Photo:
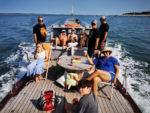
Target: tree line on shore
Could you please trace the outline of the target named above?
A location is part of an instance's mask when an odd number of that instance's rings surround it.
[[[123,13],[123,15],[150,15],[150,11],[145,11],[141,12],[135,12]]]

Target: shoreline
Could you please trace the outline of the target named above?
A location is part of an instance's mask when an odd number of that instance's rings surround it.
[[[121,16],[134,16],[145,17],[149,17],[150,15],[132,15],[128,14],[130,15],[118,15]]]

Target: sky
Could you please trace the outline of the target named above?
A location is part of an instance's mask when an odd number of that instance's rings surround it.
[[[33,13],[52,14],[71,14],[72,12],[72,5],[73,3],[74,14],[78,14],[103,15],[109,15],[120,14],[128,12],[133,12],[150,11],[150,0],[0,0],[0,13]]]

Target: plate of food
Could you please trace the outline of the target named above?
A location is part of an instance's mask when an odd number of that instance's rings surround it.
[[[82,59],[80,58],[82,57],[74,57],[72,61],[76,63],[77,62],[79,62],[80,63]]]

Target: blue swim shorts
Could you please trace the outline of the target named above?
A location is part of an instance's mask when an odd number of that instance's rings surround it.
[[[112,72],[110,72],[111,78],[111,82],[113,82],[115,77],[115,74]]]

